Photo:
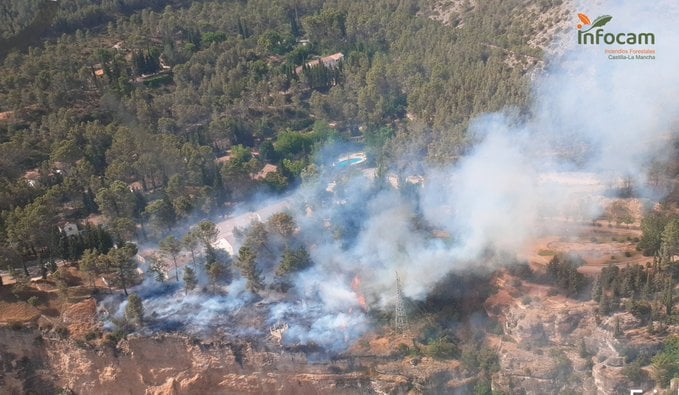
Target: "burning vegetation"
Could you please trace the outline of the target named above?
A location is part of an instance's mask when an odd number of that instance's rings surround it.
[[[454,29],[424,17],[443,6],[417,1],[313,2],[278,2],[265,14],[259,2],[173,1],[161,11],[134,12],[141,2],[123,1],[105,6],[122,14],[115,24],[85,33],[76,27],[81,14],[54,13],[59,31],[78,31],[40,49],[8,55],[0,70],[27,69],[0,79],[2,110],[0,122],[0,264],[9,268],[0,278],[0,387],[10,392],[85,393],[472,393],[621,393],[633,388],[676,390],[679,371],[677,292],[679,245],[676,63],[676,6],[606,4],[621,28],[641,20],[656,20],[658,60],[622,65],[593,53],[594,44],[576,47],[577,36],[543,64],[533,49],[514,41],[527,38],[525,18],[512,25],[524,2],[503,0],[455,5],[457,15],[442,16]],[[562,5],[557,1],[531,5],[531,12]],[[77,63],[58,51],[89,54]],[[5,18],[25,9],[13,0]],[[98,48],[83,48],[95,35]],[[22,81],[32,81],[31,89],[19,90]]]

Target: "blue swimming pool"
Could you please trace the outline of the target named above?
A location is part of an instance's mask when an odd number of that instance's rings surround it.
[[[359,157],[355,157],[353,158],[345,159],[341,161],[339,161],[336,165],[336,167],[341,168],[360,163],[366,160],[364,159],[366,158]]]

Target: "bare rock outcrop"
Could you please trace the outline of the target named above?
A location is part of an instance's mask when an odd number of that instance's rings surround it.
[[[149,394],[250,394],[277,393],[281,394],[354,393],[361,388],[384,393],[406,393],[412,386],[411,380],[403,375],[379,372],[368,369],[349,369],[335,366],[335,370],[329,369],[330,363],[312,363],[299,354],[255,350],[251,347],[218,341],[207,344],[195,341],[185,336],[173,335],[150,337],[132,337],[121,341],[116,348],[104,346],[95,347],[58,337],[43,337],[37,329],[12,330],[8,328],[0,328],[0,361],[2,365],[0,384],[12,393],[22,393],[33,390],[37,393],[53,393],[60,389],[69,389],[77,393],[118,394],[122,393]]]
[[[624,372],[628,362],[644,355],[653,356],[662,345],[661,339],[648,334],[643,323],[629,313],[616,313],[608,317],[597,319],[597,304],[590,301],[584,302],[557,295],[540,294],[530,299],[520,301],[515,298],[498,297],[489,299],[485,309],[503,324],[504,336],[498,339],[501,370],[493,378],[493,389],[511,393],[520,388],[530,394],[544,394],[568,392],[599,394],[613,394],[622,393],[632,388],[651,389],[653,384],[646,369],[641,371],[639,383],[631,382]]]

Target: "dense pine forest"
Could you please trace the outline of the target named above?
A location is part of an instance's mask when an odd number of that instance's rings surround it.
[[[540,50],[523,44],[534,27],[503,17],[521,2],[491,1],[461,10],[457,29],[426,17],[430,5],[414,1],[193,1],[71,1],[10,1],[0,11],[3,44],[0,83],[0,244],[7,264],[16,253],[27,259],[54,257],[60,236],[56,226],[103,214],[105,228],[120,240],[160,236],[185,218],[209,216],[257,192],[282,192],[299,182],[301,175],[315,172],[315,154],[324,144],[357,141],[365,143],[373,161],[387,167],[405,154],[437,163],[451,162],[466,147],[465,127],[473,115],[514,105],[521,109],[527,101],[528,63],[540,55]],[[340,53],[344,56],[332,67],[312,62],[316,59]],[[527,62],[507,63],[506,50],[520,55]],[[277,166],[277,171],[254,177],[267,164]]]

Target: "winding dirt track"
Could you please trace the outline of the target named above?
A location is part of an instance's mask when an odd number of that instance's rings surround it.
[[[583,274],[598,274],[604,266],[611,264],[621,267],[638,264],[644,265],[653,259],[642,255],[636,249],[636,243],[629,240],[641,236],[641,231],[636,227],[627,228],[613,227],[609,228],[606,223],[598,226],[571,223],[565,224],[562,229],[564,236],[553,234],[542,237],[536,240],[521,257],[535,266],[546,266],[555,254],[560,252],[577,254],[583,258],[587,263],[579,269]]]

